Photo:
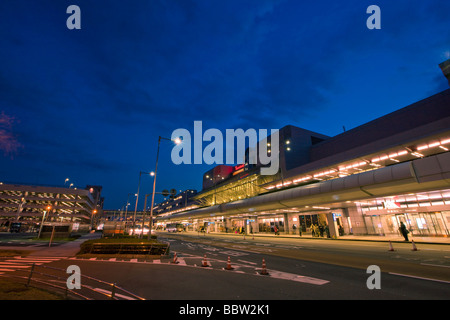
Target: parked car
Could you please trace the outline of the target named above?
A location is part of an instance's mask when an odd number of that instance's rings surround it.
[[[21,231],[22,227],[22,223],[11,223],[10,230],[11,233],[15,232],[16,233],[22,232]]]

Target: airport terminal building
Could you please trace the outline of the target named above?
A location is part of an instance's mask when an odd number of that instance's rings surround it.
[[[195,231],[201,228],[208,232],[243,232],[248,233],[273,232],[275,225],[282,234],[309,234],[323,232],[332,238],[348,234],[361,235],[399,235],[399,226],[402,221],[415,236],[450,236],[450,89],[449,89],[333,137],[326,136],[290,125],[279,129],[280,170],[276,175],[263,177],[260,173],[261,165],[250,165],[247,158],[244,164],[236,166],[218,166],[203,175],[203,189],[195,195],[196,204],[184,209],[157,215],[156,224],[181,223],[189,230]]]

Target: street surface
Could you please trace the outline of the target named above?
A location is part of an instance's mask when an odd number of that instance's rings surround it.
[[[450,296],[450,249],[448,245],[428,244],[417,245],[418,250],[413,252],[411,243],[393,243],[394,251],[389,251],[389,245],[383,242],[343,241],[316,239],[261,238],[248,236],[220,235],[174,234],[160,233],[159,240],[170,242],[171,254],[164,258],[145,261],[141,259],[100,258],[84,259],[72,257],[35,257],[41,259],[34,262],[64,270],[70,265],[80,266],[81,274],[115,284],[147,300],[312,300],[335,299],[343,300],[402,299],[415,299],[448,300]],[[13,274],[26,276],[33,260],[31,256],[0,259],[0,272],[4,276]],[[367,282],[372,273],[367,273],[367,268],[373,264],[381,268],[380,289],[368,289]],[[134,299],[132,295],[122,294],[123,299]],[[27,248],[18,242],[18,247]]]

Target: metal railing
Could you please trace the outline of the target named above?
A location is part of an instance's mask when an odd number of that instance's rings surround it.
[[[67,270],[33,263],[28,275],[23,276],[14,274],[2,275],[4,277],[9,277],[19,279],[26,282],[26,287],[28,288],[32,281],[41,286],[49,286],[63,293],[65,299],[68,299],[69,295],[71,295],[76,298],[87,300],[102,300],[106,298],[113,300],[145,300],[145,299],[119,286],[115,283],[105,281],[92,277],[80,274],[80,277],[90,283],[86,285],[85,281],[80,281],[80,289],[69,289],[67,283],[68,275]],[[38,268],[46,269],[50,272],[43,272],[36,270]],[[59,271],[65,274],[65,276],[58,275]],[[25,272],[25,270],[16,270],[16,272],[22,271]]]
[[[170,245],[168,244],[141,244],[119,243],[93,243],[88,246],[82,249],[81,253],[96,254],[111,254],[150,255],[166,255],[169,249]]]

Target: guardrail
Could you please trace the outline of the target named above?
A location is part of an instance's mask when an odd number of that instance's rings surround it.
[[[71,295],[74,297],[86,300],[103,300],[105,297],[114,300],[145,300],[145,299],[119,286],[115,283],[112,283],[81,274],[80,277],[85,280],[80,282],[80,289],[69,289],[67,283],[68,275],[66,270],[58,268],[42,265],[33,264],[27,276],[13,275],[8,275],[5,277],[10,277],[26,281],[26,286],[29,287],[32,281],[42,286],[49,286],[63,293],[65,300]],[[50,272],[43,272],[36,270],[38,268],[46,269]],[[59,272],[63,272],[65,276],[59,275]],[[21,271],[25,270],[16,270],[16,272]]]

